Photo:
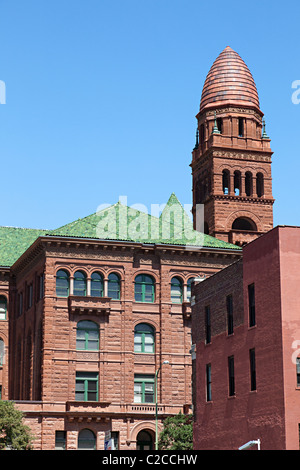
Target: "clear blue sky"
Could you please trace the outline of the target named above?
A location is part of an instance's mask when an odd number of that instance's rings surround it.
[[[300,79],[299,55],[300,33],[300,2],[270,0],[246,2],[238,1],[164,0],[0,0],[0,79],[6,83],[6,105],[0,105],[1,210],[0,225],[51,229],[93,213],[101,203],[117,203],[119,196],[127,196],[129,205],[138,203],[147,205],[165,203],[173,191],[184,205],[191,203],[191,153],[195,140],[196,119],[204,80],[215,58],[228,45],[238,52],[248,65],[255,79],[273,150],[273,166],[274,224],[300,225],[299,200],[300,155],[299,144],[300,106],[292,104],[292,82]]]

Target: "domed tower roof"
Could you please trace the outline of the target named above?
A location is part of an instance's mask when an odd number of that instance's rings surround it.
[[[254,107],[259,110],[259,99],[257,89],[252,75],[248,67],[239,55],[231,47],[227,46],[216,59],[211,68],[206,78],[202,93],[200,107],[200,112],[206,109],[230,104],[239,106]]]

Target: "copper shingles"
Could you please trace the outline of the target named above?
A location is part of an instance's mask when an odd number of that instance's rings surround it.
[[[245,105],[253,105],[259,109],[259,99],[256,86],[252,75],[248,67],[239,55],[228,46],[220,54],[213,64],[206,78],[203,89],[201,98],[200,111],[209,106],[217,103],[221,104],[230,103],[242,106]]]

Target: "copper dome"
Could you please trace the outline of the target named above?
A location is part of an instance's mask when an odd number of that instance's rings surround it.
[[[259,109],[259,99],[255,83],[252,75],[248,67],[239,55],[231,47],[227,46],[216,59],[211,68],[206,78],[201,96],[200,111],[206,108],[229,104],[241,106],[253,106]]]

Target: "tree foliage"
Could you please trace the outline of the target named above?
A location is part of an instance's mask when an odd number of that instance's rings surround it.
[[[159,439],[158,446],[160,450],[193,450],[193,421],[191,415],[185,415],[180,412],[179,414],[173,417],[167,417],[163,424],[163,429],[160,434]]]
[[[32,442],[33,436],[31,435],[30,428],[23,423],[23,414],[20,410],[16,409],[14,403],[10,401],[0,401],[0,450],[8,449],[17,450],[28,450],[32,449]]]

